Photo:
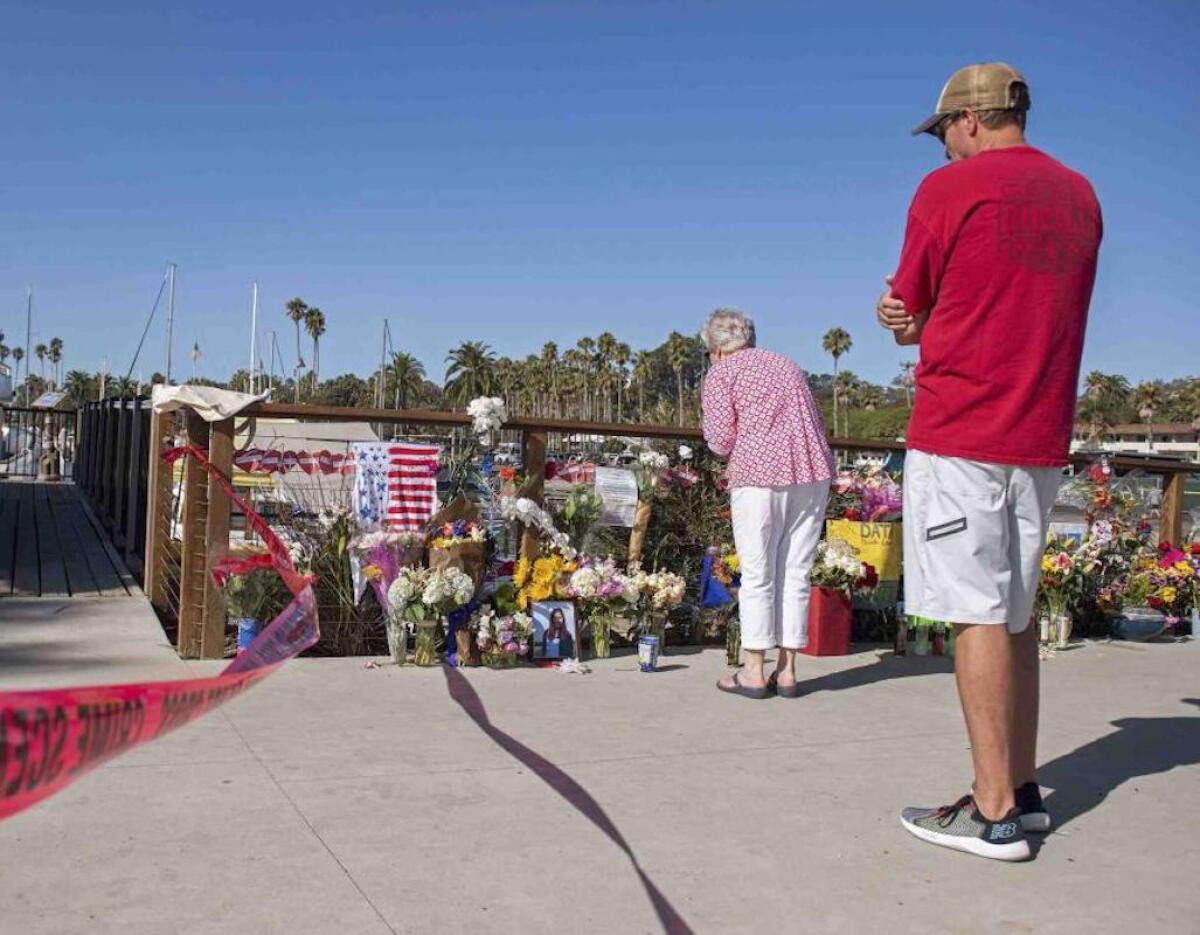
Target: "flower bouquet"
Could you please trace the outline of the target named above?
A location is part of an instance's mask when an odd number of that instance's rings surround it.
[[[827,510],[826,536],[830,540],[839,539],[849,543],[862,559],[874,567],[880,580],[889,584],[875,592],[872,599],[881,604],[891,604],[897,596],[902,564],[902,487],[895,477],[880,468],[874,467],[840,473],[834,480]]]
[[[1200,583],[1197,578],[1200,573],[1200,552],[1195,545],[1186,552],[1173,546],[1167,541],[1159,544],[1157,556],[1151,554],[1144,557],[1134,573],[1134,578],[1144,580],[1146,594],[1145,603],[1164,614],[1167,626],[1173,629],[1178,628],[1183,618],[1200,600]]]
[[[637,461],[633,466],[639,497],[630,538],[628,557],[631,562],[638,562],[642,555],[653,509],[653,500],[663,488],[663,483],[669,470],[669,458],[664,454],[651,450],[647,450],[640,453]]]
[[[855,548],[843,539],[830,538],[819,542],[811,576],[811,590],[808,619],[809,643],[802,651],[809,655],[844,655],[849,652],[852,617],[852,599],[855,594],[870,591],[878,585],[878,576],[873,565],[862,560]]]
[[[682,602],[686,589],[686,581],[680,576],[668,571],[644,572],[635,564],[630,567],[631,593],[635,587],[639,598],[632,609],[637,621],[637,629],[640,634],[658,637],[660,651],[665,651],[665,635],[667,618],[671,610]]]
[[[527,497],[503,497],[500,502],[500,514],[505,519],[518,522],[527,527],[535,529],[547,542],[551,548],[559,553],[565,561],[571,561],[576,557],[577,551],[571,544],[569,535],[556,529],[552,516],[533,500]]]
[[[1080,560],[1079,547],[1074,541],[1051,534],[1048,538],[1041,562],[1041,576],[1037,601],[1046,612],[1039,619],[1039,640],[1044,643],[1053,643],[1060,649],[1067,645],[1072,627],[1072,613],[1080,604],[1086,583],[1086,564]]]
[[[719,615],[724,621],[727,663],[732,666],[740,664],[741,641],[740,622],[738,616],[738,597],[741,580],[741,561],[733,545],[725,543],[719,546],[709,546],[709,575],[722,589],[713,588],[711,597],[707,585],[701,599],[702,606],[710,606],[723,599],[722,588],[731,600],[719,608]]]
[[[514,566],[513,583],[517,589],[516,600],[518,607],[522,610],[528,610],[532,603],[549,600],[570,598],[566,580],[577,566],[574,561],[568,561],[560,555],[554,553],[531,561],[525,557],[519,558]]]
[[[485,664],[493,668],[508,668],[516,665],[520,659],[528,654],[532,635],[532,620],[526,613],[518,612],[501,616],[490,610],[480,616],[476,638],[476,643]]]
[[[881,468],[873,467],[840,472],[833,482],[827,512],[827,518],[873,523],[894,522],[901,520],[903,503],[902,488],[899,482]]]
[[[611,558],[596,560],[585,558],[569,576],[566,585],[567,596],[579,603],[587,620],[591,623],[593,654],[595,658],[608,658],[611,653],[611,632],[614,618],[639,600],[640,592],[629,576],[623,573]]]
[[[361,571],[362,578],[371,585],[381,608],[388,610],[387,592],[401,569],[421,563],[424,553],[424,536],[418,533],[386,531],[376,531],[360,535],[351,540],[350,548],[353,561]],[[361,597],[361,585],[356,592]]]
[[[504,423],[508,421],[508,412],[503,399],[499,397],[478,397],[468,402],[467,413],[472,419],[472,430],[483,447],[494,447],[500,430]]]
[[[389,642],[398,665],[403,663],[402,651],[398,651],[401,640],[400,634],[406,634],[408,624],[416,625],[417,635],[414,663],[427,667],[438,663],[437,643],[442,617],[469,602],[474,595],[475,585],[471,577],[458,568],[433,569],[412,567],[402,569],[388,591],[389,617]],[[398,632],[397,638],[393,642],[393,628]]]
[[[433,570],[456,568],[468,574],[478,590],[486,571],[490,541],[475,504],[464,496],[456,497],[431,520],[428,538],[428,566]]]
[[[603,501],[592,484],[574,484],[559,512],[559,521],[568,535],[572,546],[579,551],[584,551],[593,531],[600,521],[603,510]]]

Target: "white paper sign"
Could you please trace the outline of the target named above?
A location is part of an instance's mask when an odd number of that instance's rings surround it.
[[[632,471],[616,468],[597,467],[595,474],[595,488],[603,502],[600,526],[619,526],[631,528],[634,522],[638,500],[638,490],[635,476]]]

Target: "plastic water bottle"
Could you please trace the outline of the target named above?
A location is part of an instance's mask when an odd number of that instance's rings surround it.
[[[904,613],[904,604],[902,600],[897,600],[895,613],[896,617],[896,631],[894,639],[894,654],[898,656],[903,656],[907,654],[907,622]]]

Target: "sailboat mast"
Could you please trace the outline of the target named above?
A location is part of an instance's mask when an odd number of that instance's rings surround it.
[[[249,389],[251,394],[257,394],[256,372],[257,354],[256,350],[258,299],[258,288],[256,280],[252,287],[252,318],[250,352]]]
[[[170,284],[169,293],[166,354],[166,384],[170,385],[172,381],[172,354],[175,296],[176,264],[169,263],[169,278]]]
[[[275,362],[277,349],[276,330],[271,330],[271,345],[269,354],[270,358],[270,374],[268,386],[273,396],[275,384]]]
[[[29,372],[31,361],[32,305],[33,286],[29,285],[27,293],[27,334],[24,361],[25,361],[25,404],[29,405]]]

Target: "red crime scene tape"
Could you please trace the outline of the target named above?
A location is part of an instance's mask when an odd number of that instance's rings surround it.
[[[262,632],[249,647],[216,676],[182,680],[0,693],[0,821],[53,795],[109,759],[169,733],[240,694],[317,641],[320,632],[311,580],[297,572],[283,543],[265,521],[234,492],[227,478],[211,465],[202,451],[190,446],[166,453],[169,462],[186,455],[196,458],[223,487],[267,546],[269,555],[219,562],[214,574],[218,581],[259,568],[272,567],[280,574],[295,598]]]

